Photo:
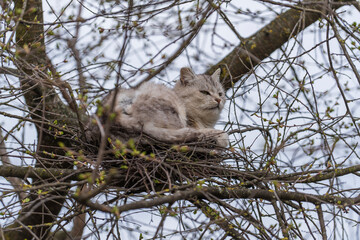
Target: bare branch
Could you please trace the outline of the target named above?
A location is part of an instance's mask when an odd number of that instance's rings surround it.
[[[1,161],[3,164],[3,166],[10,166],[12,165],[9,158],[8,157],[5,144],[5,140],[2,135],[2,131],[0,127],[0,157]],[[24,199],[26,195],[22,192],[20,191],[22,188],[23,183],[20,178],[12,177],[8,177],[7,179],[10,183],[18,195],[20,200]]]
[[[203,188],[180,191],[178,191],[171,195],[154,198],[151,200],[144,200],[126,204],[113,208],[97,203],[93,203],[89,200],[75,198],[79,201],[94,209],[106,212],[113,213],[115,208],[117,213],[121,213],[136,209],[149,208],[167,203],[172,203],[179,200],[186,200],[194,198],[197,199],[207,199],[208,194],[220,199],[240,198],[249,199],[263,199],[269,201],[276,200],[276,196],[282,201],[289,201],[308,202],[316,204],[333,204],[341,208],[359,204],[360,202],[360,195],[355,198],[346,198],[328,195],[316,195],[297,192],[281,191],[276,191],[276,195],[273,190],[265,190],[255,189],[253,190],[241,187],[218,188],[216,187],[201,187]]]
[[[307,27],[315,22],[328,12],[324,6],[323,1],[308,1],[306,0],[297,6],[291,6],[292,8],[281,14],[268,24],[253,35],[245,39],[230,53],[220,61],[206,71],[206,74],[212,74],[218,67],[222,67],[224,76],[225,76],[224,83],[226,89],[230,89],[241,77],[251,71],[263,60],[289,40],[298,34]],[[342,4],[337,5],[333,4],[333,10],[343,6]],[[338,1],[335,2],[353,2],[351,1]],[[230,72],[225,72],[228,68]],[[230,74],[233,78],[229,79]]]

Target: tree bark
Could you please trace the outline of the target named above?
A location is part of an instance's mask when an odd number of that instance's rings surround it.
[[[60,99],[55,92],[51,84],[51,80],[47,74],[47,59],[44,38],[43,13],[41,0],[17,0],[15,3],[15,12],[17,13],[16,26],[16,59],[15,63],[18,69],[24,76],[20,78],[20,83],[27,106],[33,119],[40,120],[40,124],[36,124],[36,128],[38,135],[38,145],[36,155],[36,167],[48,168],[48,167],[65,169],[73,167],[66,161],[61,161],[57,157],[51,158],[47,153],[51,153],[55,156],[59,156],[64,155],[64,150],[59,147],[59,138],[57,138],[49,131],[47,123],[51,123],[56,120],[63,125],[67,124],[72,125],[71,119],[74,119],[74,114]],[[62,207],[69,189],[68,185],[54,189],[44,189],[49,193],[41,196],[35,191],[31,191],[28,196],[29,202],[22,209],[17,220],[6,229],[4,235],[6,239],[16,240],[31,239],[35,236],[44,240],[47,236],[52,223],[58,215]],[[40,185],[45,185],[56,181],[53,177],[34,180],[33,186]],[[60,140],[67,145],[69,143],[64,137]],[[9,230],[12,228],[16,228],[16,230]]]

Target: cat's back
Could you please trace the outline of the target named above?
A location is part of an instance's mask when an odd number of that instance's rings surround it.
[[[186,126],[186,114],[185,107],[173,90],[164,85],[150,82],[148,82],[141,85],[138,89],[122,90],[119,95],[118,99],[118,103],[125,107],[125,112],[133,117],[143,123],[151,122],[158,127],[169,128],[181,128]]]

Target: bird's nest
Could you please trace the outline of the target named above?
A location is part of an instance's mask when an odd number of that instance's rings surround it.
[[[111,184],[132,191],[157,191],[184,183],[192,182],[211,177],[228,178],[231,173],[228,166],[223,161],[227,159],[235,159],[231,151],[217,147],[211,142],[194,142],[172,143],[159,141],[143,133],[117,125],[113,125],[110,129],[106,142],[106,146],[101,155],[101,169],[107,171],[111,169],[116,169],[116,174],[112,177]],[[99,147],[104,133],[97,126],[93,125],[90,130],[91,134],[88,137],[90,143],[87,148],[87,156],[92,156],[95,163],[99,158]]]

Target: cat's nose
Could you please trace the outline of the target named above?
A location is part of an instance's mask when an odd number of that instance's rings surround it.
[[[215,101],[218,103],[222,102],[221,101],[221,99],[219,98],[215,98]]]

